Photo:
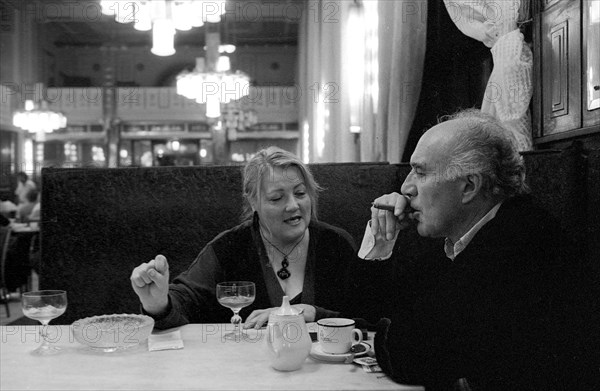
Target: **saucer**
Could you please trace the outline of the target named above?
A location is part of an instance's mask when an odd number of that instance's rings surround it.
[[[323,352],[321,345],[318,343],[313,343],[310,354],[314,358],[322,361],[337,362],[344,362],[354,354],[349,352],[350,353],[337,354],[327,353]],[[365,342],[361,342],[360,345],[364,346],[365,350],[359,353],[355,353],[354,356],[355,358],[365,356],[371,349],[371,345]]]

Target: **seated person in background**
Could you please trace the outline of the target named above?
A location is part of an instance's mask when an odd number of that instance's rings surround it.
[[[22,171],[17,174],[17,187],[15,193],[17,199],[16,203],[23,203],[27,201],[26,196],[29,191],[37,189],[36,183],[29,179],[28,175]]]
[[[381,295],[378,299],[390,302],[389,312],[377,325],[375,349],[380,366],[397,382],[425,385],[427,390],[451,390],[458,383],[468,383],[471,390],[563,390],[590,389],[594,377],[599,378],[597,360],[598,323],[593,323],[591,305],[596,302],[575,251],[555,220],[527,195],[524,165],[510,134],[493,118],[474,110],[467,110],[429,129],[420,139],[410,161],[412,168],[401,188],[401,194],[393,193],[377,198],[374,203],[394,206],[394,212],[372,208],[372,217],[358,256],[369,261],[359,261],[358,275],[367,275],[377,283]],[[435,257],[410,261],[394,245],[398,232],[411,224],[411,219],[421,236],[446,239]]]
[[[5,272],[7,288],[12,291],[23,287],[27,282],[31,272],[32,260],[30,257],[30,252],[33,236],[29,235],[11,235],[11,239],[9,245],[6,257],[5,266]],[[38,193],[37,189],[30,189],[27,194],[25,202],[21,202],[17,207],[16,214],[16,221],[21,222],[28,222],[31,212],[37,203]]]
[[[22,222],[28,222],[31,214],[35,207],[38,203],[38,191],[35,189],[30,189],[27,193],[24,202],[19,203],[17,210],[16,217],[17,221]]]
[[[338,316],[341,304],[345,302],[346,281],[341,277],[347,269],[347,265],[356,253],[352,238],[346,231],[317,221],[317,194],[320,189],[308,168],[293,154],[275,147],[259,151],[244,167],[243,189],[245,202],[245,222],[220,234],[203,249],[192,264],[169,285],[169,268],[165,257],[160,255],[134,269],[131,275],[132,287],[140,299],[144,312],[155,318],[155,327],[162,329],[190,323],[227,323],[232,312],[218,304],[215,295],[216,283],[223,281],[253,281],[256,285],[256,299],[252,305],[242,310],[242,318],[249,313],[244,327],[260,327],[266,323],[270,312],[281,305],[283,296],[287,295],[295,306],[303,309],[306,321],[314,321],[321,318]]]
[[[36,202],[30,214],[29,213],[28,221],[37,222],[39,222],[41,218],[41,203],[39,200],[39,193],[38,195],[38,202]]]

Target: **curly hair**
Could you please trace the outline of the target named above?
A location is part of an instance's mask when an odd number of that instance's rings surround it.
[[[529,192],[529,188],[525,182],[526,173],[523,159],[516,147],[516,140],[512,134],[500,124],[498,120],[492,116],[475,109],[468,109],[449,116],[443,117],[440,122],[452,120],[461,120],[466,126],[462,127],[456,136],[450,150],[450,160],[445,171],[446,177],[450,178],[471,173],[480,173],[483,178],[483,189],[487,194],[504,199]]]
[[[281,167],[284,171],[290,167],[294,167],[298,169],[303,177],[307,194],[311,201],[311,219],[317,222],[317,214],[318,194],[322,189],[315,180],[309,168],[298,158],[292,153],[274,146],[270,146],[257,152],[257,154],[247,163],[243,169],[243,183],[244,209],[242,215],[242,222],[252,217],[253,213],[251,204],[251,200],[257,201],[260,197],[262,179],[271,172],[271,168]]]

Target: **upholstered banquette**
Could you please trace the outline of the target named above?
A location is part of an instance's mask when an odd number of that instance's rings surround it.
[[[207,242],[220,232],[239,223],[242,210],[241,166],[198,166],[191,167],[111,168],[45,168],[42,172],[42,220],[40,282],[42,288],[67,289],[69,297],[69,310],[54,323],[68,324],[82,317],[110,313],[139,312],[138,299],[130,286],[129,276],[133,268],[160,253],[169,258],[171,278],[185,269]],[[600,260],[599,199],[600,157],[598,152],[585,153],[575,146],[564,151],[529,152],[524,154],[528,170],[528,181],[536,197],[560,219],[565,228],[575,237],[590,261]],[[345,164],[312,164],[311,168],[318,183],[325,189],[321,194],[318,207],[320,220],[345,228],[359,245],[369,214],[370,201],[382,194],[397,191],[410,168],[407,164],[392,165],[383,163],[349,163]],[[438,245],[440,241],[420,238],[414,230],[408,230],[399,237],[407,251],[417,255],[429,246]]]

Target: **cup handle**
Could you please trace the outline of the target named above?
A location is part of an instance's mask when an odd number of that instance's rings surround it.
[[[354,336],[352,345],[353,344],[360,344],[363,340],[362,331],[359,329],[353,329],[353,331],[352,332]]]

